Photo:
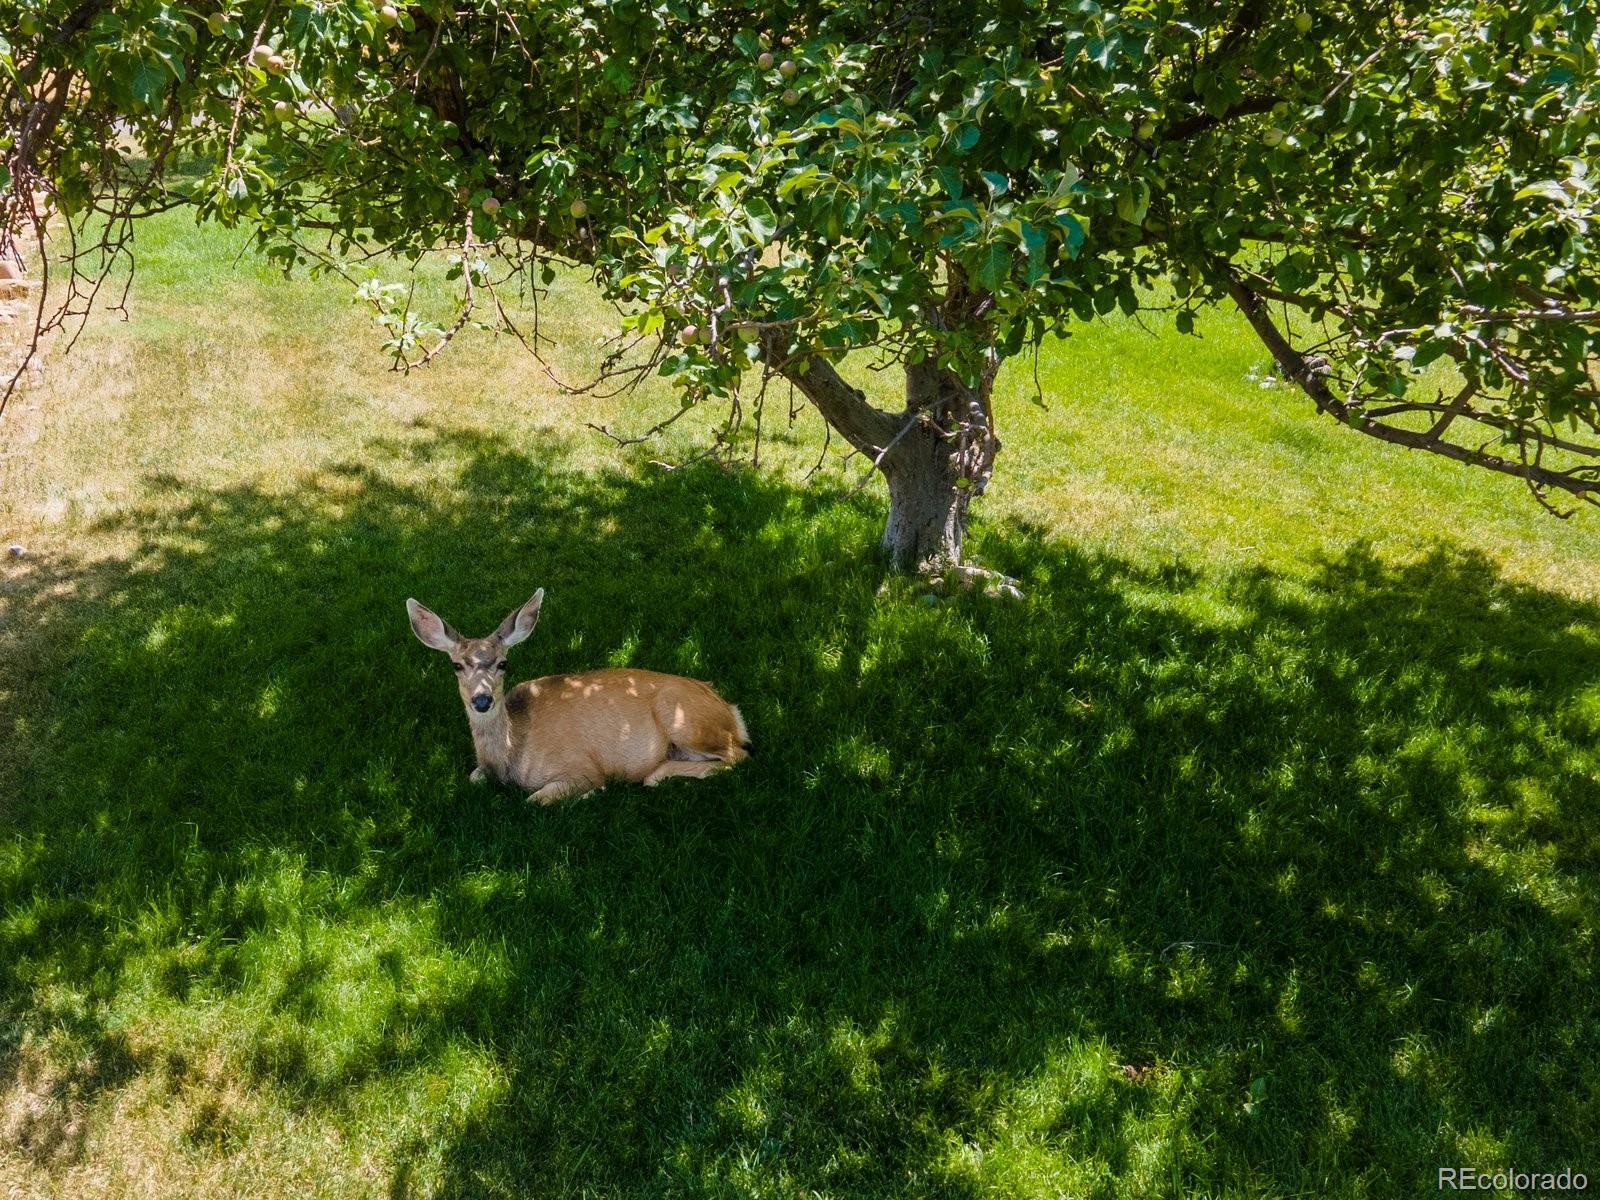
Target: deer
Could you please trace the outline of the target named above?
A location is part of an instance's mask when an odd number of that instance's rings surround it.
[[[405,601],[411,628],[423,645],[449,655],[473,738],[477,763],[469,777],[474,784],[494,780],[528,790],[530,800],[544,805],[597,790],[613,779],[653,786],[671,777],[699,778],[734,765],[748,756],[751,742],[739,709],[722,699],[710,685],[696,679],[633,668],[616,668],[540,677],[506,688],[507,652],[533,634],[545,594],[541,588],[485,638],[466,638],[415,599]]]

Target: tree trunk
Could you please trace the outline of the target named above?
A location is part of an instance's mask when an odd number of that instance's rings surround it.
[[[944,439],[922,427],[911,430],[882,465],[888,486],[889,510],[880,545],[895,567],[902,570],[936,570],[960,561],[971,489],[958,487],[956,469]]]
[[[1000,360],[990,357],[976,386],[968,386],[957,374],[928,361],[906,367],[906,408],[896,415],[868,405],[864,393],[846,383],[825,359],[807,356],[794,360],[781,333],[763,335],[766,360],[812,401],[829,425],[885,474],[889,492],[889,514],[880,544],[897,570],[936,571],[960,564],[969,503],[986,488],[1000,444],[993,428],[989,397]]]
[[[896,568],[909,571],[936,571],[960,564],[970,501],[986,487],[1000,443],[994,433],[988,397],[995,373],[988,369],[977,387],[968,387],[953,373],[925,363],[907,367],[907,422],[880,461],[889,490],[889,513],[880,545]]]

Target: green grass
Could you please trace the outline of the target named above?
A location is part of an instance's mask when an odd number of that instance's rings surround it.
[[[1410,1197],[1432,1191],[1438,1166],[1600,1169],[1600,1028],[1595,1015],[1600,796],[1600,542],[1593,519],[1549,520],[1510,483],[1370,445],[1245,377],[1265,359],[1223,315],[1196,341],[1119,322],[1079,331],[1041,362],[1050,411],[1031,406],[1026,366],[1005,375],[999,405],[1005,452],[971,544],[977,557],[1024,580],[1023,605],[887,589],[873,551],[882,498],[836,470],[799,483],[817,448],[815,416],[766,435],[766,469],[660,471],[646,459],[692,450],[697,430],[627,453],[582,429],[588,419],[640,427],[672,401],[651,391],[639,407],[557,394],[513,345],[478,337],[417,376],[385,374],[370,325],[337,287],[283,281],[235,254],[235,238],[166,220],[150,229],[131,322],[99,320],[8,423],[0,532],[31,547],[0,580],[0,1185],[24,1195]],[[743,707],[758,754],[726,776],[535,809],[515,793],[469,786],[470,742],[447,668],[408,633],[402,601],[414,594],[468,633],[484,633],[537,585],[549,592],[539,632],[513,655],[512,676],[623,663],[700,675]],[[570,280],[544,313],[565,371],[581,376],[607,312]]]

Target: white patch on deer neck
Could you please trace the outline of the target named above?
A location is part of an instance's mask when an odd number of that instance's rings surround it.
[[[507,720],[503,701],[498,701],[487,713],[479,713],[468,707],[467,713],[475,747],[478,764],[501,776],[509,765],[511,753],[509,724]]]

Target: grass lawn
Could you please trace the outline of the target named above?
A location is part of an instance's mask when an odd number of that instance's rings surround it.
[[[1195,340],[1113,319],[1050,347],[1039,365],[1049,410],[1031,405],[1028,363],[1001,377],[1002,459],[969,548],[1025,582],[1021,605],[880,587],[881,488],[853,489],[860,462],[802,481],[821,441],[814,413],[765,433],[762,469],[659,469],[647,460],[692,452],[706,424],[624,452],[582,426],[645,427],[674,403],[658,391],[633,404],[561,395],[515,346],[477,335],[410,378],[386,372],[372,324],[341,285],[284,280],[238,251],[238,238],[168,217],[147,229],[130,321],[100,318],[0,427],[0,537],[30,547],[0,574],[0,1196],[1412,1197],[1433,1192],[1439,1166],[1599,1171],[1600,513],[1551,520],[1514,483],[1369,443],[1250,378],[1266,357],[1225,314]],[[614,663],[701,675],[744,709],[758,753],[726,776],[535,809],[514,792],[470,786],[471,744],[446,662],[411,637],[402,602],[415,595],[468,634],[485,633],[538,585],[548,590],[539,631],[512,655],[512,678]],[[561,369],[581,378],[610,317],[577,282],[563,281],[543,314]]]

